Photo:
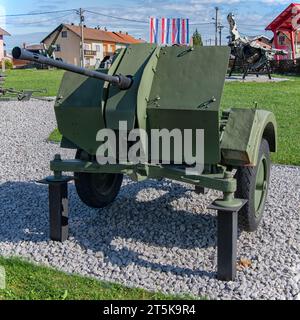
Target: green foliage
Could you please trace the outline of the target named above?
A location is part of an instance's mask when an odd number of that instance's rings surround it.
[[[193,45],[196,46],[203,46],[202,36],[201,35],[198,31],[197,28],[192,37],[193,39]]]
[[[13,63],[9,60],[6,59],[5,62],[5,69],[8,70],[13,69]]]
[[[16,258],[7,258],[0,257],[0,266],[4,267],[6,271],[6,276],[7,288],[0,291],[0,300],[111,300],[163,300],[165,299],[170,300],[179,299],[188,300],[193,298],[189,296],[175,296],[165,295],[161,293],[148,292],[141,289],[129,288],[116,284],[98,281],[91,278],[74,275],[70,275],[50,268],[35,265]]]

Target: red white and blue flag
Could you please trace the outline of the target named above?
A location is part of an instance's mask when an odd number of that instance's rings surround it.
[[[172,19],[168,18],[161,18],[161,34],[160,41],[161,39],[161,44],[165,45],[169,44],[188,45],[190,41],[189,32],[189,19],[173,18]],[[151,17],[150,20],[150,43],[159,44],[159,36],[160,32],[159,27],[159,19]]]
[[[189,19],[182,19],[181,22],[181,44],[184,45],[188,45],[190,41],[189,36]]]
[[[172,44],[180,44],[180,33],[181,23],[181,19],[177,18],[173,18],[172,21]]]
[[[170,31],[171,19],[167,18],[162,18],[161,21],[162,27],[161,40],[161,44],[166,45],[170,43]]]
[[[154,43],[158,44],[159,40],[159,19],[157,18],[151,17],[150,20],[150,43]]]

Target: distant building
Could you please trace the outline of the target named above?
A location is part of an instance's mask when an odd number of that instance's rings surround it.
[[[300,33],[299,29],[300,25],[300,4],[295,3],[291,3],[288,7],[273,20],[266,28],[266,30],[271,31],[274,33],[273,48],[286,50],[288,52],[288,56],[277,56],[277,60],[282,59],[290,59],[294,60],[300,57]]]
[[[119,32],[112,32],[101,30],[98,28],[92,28],[84,27],[84,57],[86,66],[94,66],[97,62],[102,61],[104,57],[113,55],[117,49],[125,47],[130,44],[139,43],[144,41],[136,39],[127,33]],[[80,65],[80,54],[81,32],[81,27],[74,25],[64,24],[59,26],[40,42],[48,48],[56,37],[58,32],[60,33],[55,43],[56,47],[55,54],[55,58],[60,58],[64,61],[76,65]]]
[[[269,38],[264,35],[259,35],[261,36],[256,36],[252,38],[250,37],[249,39],[256,42],[256,44],[266,49],[271,49],[272,47],[272,42],[273,40]]]
[[[5,58],[6,54],[5,49],[4,36],[10,36],[10,34],[6,31],[4,29],[0,28],[0,62]]]

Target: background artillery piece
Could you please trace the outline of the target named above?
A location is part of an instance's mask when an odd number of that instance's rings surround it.
[[[19,90],[12,88],[5,88],[4,85],[6,77],[6,75],[2,74],[0,74],[0,101],[9,101],[13,100],[24,101],[28,101],[31,99],[45,100],[48,101],[49,99],[40,97],[36,97],[32,95],[35,93],[42,93],[46,94],[47,93],[47,89],[33,90]]]
[[[230,36],[229,45],[231,49],[231,55],[234,56],[234,61],[229,74],[229,77],[231,77],[239,61],[242,66],[243,72],[243,78],[244,80],[249,73],[253,73],[257,75],[262,74],[268,74],[269,79],[272,80],[271,73],[271,69],[270,62],[274,57],[276,55],[287,55],[287,52],[283,50],[273,49],[264,48],[257,40],[259,40],[259,37],[255,37],[251,39],[247,37],[242,37],[239,32],[237,26],[234,15],[230,13],[227,18],[230,28]]]

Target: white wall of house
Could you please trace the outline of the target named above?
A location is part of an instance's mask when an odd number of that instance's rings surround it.
[[[56,42],[57,47],[61,50],[55,52],[55,54],[56,58],[60,58],[64,61],[75,65],[80,65],[80,38],[75,34],[64,27],[58,38]],[[55,33],[46,39],[44,43],[45,43],[47,47],[48,49],[53,40],[56,34]],[[66,35],[66,37],[62,37],[62,32],[67,32],[63,34]]]
[[[4,36],[0,35],[0,62],[4,57],[4,44],[3,37]]]

